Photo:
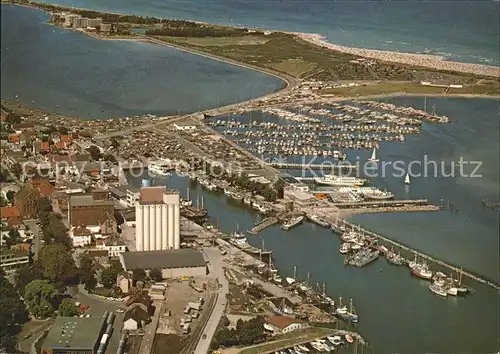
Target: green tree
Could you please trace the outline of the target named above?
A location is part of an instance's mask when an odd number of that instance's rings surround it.
[[[134,284],[138,281],[145,281],[146,277],[146,273],[144,269],[137,268],[133,270],[133,273],[132,280]]]
[[[72,257],[72,254],[68,251],[66,247],[62,245],[55,244],[53,245],[49,245],[42,248],[39,259],[42,265],[45,279],[47,279],[53,283],[74,284],[78,279],[78,275],[79,271],[76,266]]]
[[[79,269],[80,279],[81,283],[85,284],[85,289],[90,292],[94,290],[97,284],[97,281],[94,275],[94,268],[93,259],[86,253],[80,254],[79,263]]]
[[[72,242],[67,233],[68,231],[60,216],[56,214],[51,213],[45,218],[41,219],[42,223],[42,237],[46,245],[50,245],[55,244],[63,245],[66,249],[70,249],[72,246]]]
[[[76,315],[80,312],[78,307],[70,298],[66,298],[64,299],[63,299],[59,306],[58,311],[59,316],[66,317],[71,317]]]
[[[36,261],[29,265],[25,265],[17,269],[14,274],[14,280],[16,288],[22,296],[24,294],[26,285],[30,283],[31,281],[36,280],[43,280],[43,267],[40,261]]]
[[[20,178],[22,173],[23,172],[22,167],[19,163],[15,163],[12,167],[11,170],[14,175],[18,178]]]
[[[101,153],[100,149],[96,146],[95,145],[91,145],[87,150],[93,160],[99,160],[101,157]]]
[[[109,289],[115,285],[118,276],[122,271],[123,270],[120,264],[118,263],[112,263],[110,267],[103,270],[101,277],[101,282],[105,287]]]
[[[52,205],[49,199],[45,197],[43,197],[37,200],[37,209],[38,217],[41,219],[42,223],[43,223],[53,211]]]
[[[19,325],[27,320],[26,309],[18,293],[13,286],[7,279],[2,271],[0,274],[0,352],[12,353],[16,351],[17,340],[15,335],[18,330]]]
[[[155,269],[151,269],[150,273],[149,271],[149,276],[152,280],[156,281],[160,281],[163,280],[163,277],[161,269],[157,268],[153,268]]]
[[[279,199],[283,199],[284,197],[284,183],[283,179],[280,178],[275,182],[274,187],[277,194],[277,198]]]
[[[16,193],[15,191],[11,190],[9,190],[6,194],[6,196],[9,202],[12,203],[14,202],[14,197]]]
[[[35,317],[39,319],[47,318],[53,315],[54,311],[54,306],[53,304],[58,292],[55,287],[46,280],[34,280],[27,285],[25,289],[25,293],[24,298],[26,304],[31,314]]]
[[[20,235],[17,229],[11,228],[10,229],[8,235],[4,236],[4,240],[5,244],[9,247],[11,246],[19,243],[22,242],[21,236]]]

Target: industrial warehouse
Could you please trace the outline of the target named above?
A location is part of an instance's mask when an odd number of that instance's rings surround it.
[[[204,276],[207,275],[207,265],[202,253],[195,249],[180,249],[176,250],[149,251],[129,252],[119,254],[120,261],[123,267],[127,272],[137,268],[146,270],[157,269],[161,269],[163,278],[188,277]]]

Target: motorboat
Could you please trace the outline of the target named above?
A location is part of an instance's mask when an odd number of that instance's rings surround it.
[[[353,335],[347,334],[346,333],[345,338],[348,343],[352,343],[354,342],[354,338],[351,336]]]
[[[286,220],[282,225],[282,229],[285,230],[289,230],[294,227],[298,225],[303,222],[304,218],[304,216],[299,216]]]
[[[300,351],[304,352],[308,352],[311,350],[303,345],[297,345],[296,348],[298,348]]]

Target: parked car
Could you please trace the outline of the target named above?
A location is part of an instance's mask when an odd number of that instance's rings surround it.
[[[118,313],[124,313],[125,311],[126,310],[120,308],[115,311]]]

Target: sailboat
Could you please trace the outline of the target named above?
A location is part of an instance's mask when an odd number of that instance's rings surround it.
[[[373,162],[378,162],[379,160],[378,158],[377,160],[376,153],[376,149],[374,148],[371,156],[368,161]]]
[[[296,266],[294,266],[294,274],[293,278],[289,277],[286,277],[286,282],[290,285],[294,284],[296,281]]]
[[[408,185],[410,184],[410,177],[408,173],[407,173],[404,180],[404,183]]]

